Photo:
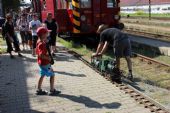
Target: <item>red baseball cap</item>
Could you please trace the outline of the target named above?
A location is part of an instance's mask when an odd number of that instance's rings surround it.
[[[40,36],[49,32],[47,28],[43,27],[39,27],[37,30],[37,35]]]

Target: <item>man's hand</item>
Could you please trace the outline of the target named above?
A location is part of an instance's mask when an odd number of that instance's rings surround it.
[[[92,57],[95,57],[102,56],[102,53],[94,53],[93,52]]]
[[[102,56],[102,53],[98,53],[98,56]]]
[[[97,53],[93,53],[92,56],[93,57],[97,57],[98,54]]]

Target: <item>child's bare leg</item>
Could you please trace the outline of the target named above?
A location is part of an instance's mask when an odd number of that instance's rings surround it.
[[[53,91],[54,89],[54,84],[55,76],[51,76],[50,79],[50,90]]]
[[[42,76],[39,78],[38,85],[38,90],[41,90],[42,83],[44,78],[44,76]]]
[[[50,95],[53,95],[51,96],[56,95],[57,95],[61,93],[61,91],[57,91],[54,87],[54,84],[55,76],[51,76],[50,79]]]

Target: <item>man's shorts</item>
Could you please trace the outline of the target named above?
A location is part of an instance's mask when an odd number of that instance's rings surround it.
[[[37,42],[38,38],[38,36],[32,36],[33,49],[37,48],[36,47]]]
[[[20,31],[21,39],[22,39],[22,43],[27,43],[28,39],[28,34],[27,36],[26,31]]]
[[[45,76],[50,77],[55,75],[53,70],[50,64],[48,65],[43,66],[39,65],[40,69],[40,74],[41,76]]]
[[[49,45],[54,46],[56,45],[56,35],[50,35]]]
[[[123,40],[122,40],[115,46],[114,51],[115,56],[121,58],[122,57],[131,56],[131,52],[132,54],[131,49],[131,44],[129,39],[125,39]]]

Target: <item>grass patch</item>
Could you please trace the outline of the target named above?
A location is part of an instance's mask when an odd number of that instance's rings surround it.
[[[133,70],[135,78],[137,78],[141,81],[143,81],[145,83],[157,86],[168,89],[170,89],[170,70],[169,72],[170,68],[168,67],[160,66],[153,64],[150,65],[145,62],[143,62],[137,58],[133,58],[132,60],[133,64]],[[121,61],[121,69],[127,71],[125,72],[129,71],[127,69],[126,62],[123,58]]]
[[[0,36],[0,54],[1,54],[6,52],[6,49],[1,47],[2,46],[6,45],[5,44],[5,39],[4,41],[1,35]]]
[[[163,20],[158,20],[160,21],[156,20],[153,20],[149,21],[146,19],[135,19],[129,18],[131,19],[125,18],[120,19],[122,20],[122,21],[125,25],[126,26],[128,24],[135,24],[133,25],[138,24],[145,25],[151,27],[153,27],[153,29],[159,29],[154,27],[157,26],[163,28],[164,27],[165,28],[169,28],[170,27],[170,23]]]
[[[0,36],[0,46],[4,46],[5,44],[5,39],[4,41],[1,35]]]
[[[6,52],[6,49],[4,48],[0,48],[0,54],[2,54]]]
[[[65,47],[77,52],[78,53],[84,56],[90,57],[93,52],[91,52],[93,51],[89,49],[85,46],[87,45],[80,45],[72,41],[67,41],[60,38],[59,39],[58,41],[65,46]]]
[[[170,64],[170,57],[169,56],[165,56],[161,55],[154,58],[154,59],[165,63],[168,64]]]
[[[125,16],[130,15],[130,17],[149,17],[149,14],[147,13],[137,13],[131,14],[125,13],[121,13],[121,16]],[[170,18],[170,14],[151,14],[151,17],[161,17],[166,18],[164,17]]]
[[[85,45],[81,45],[74,43],[76,42],[71,41],[67,41],[61,38],[59,38],[58,41],[65,46],[65,47],[77,52],[78,53],[87,58],[87,57],[90,58],[91,58],[92,53],[95,52],[94,50],[90,49]],[[111,59],[112,59],[114,55],[113,56],[113,51],[108,51],[104,56],[103,54],[103,58],[108,59],[106,58]]]

